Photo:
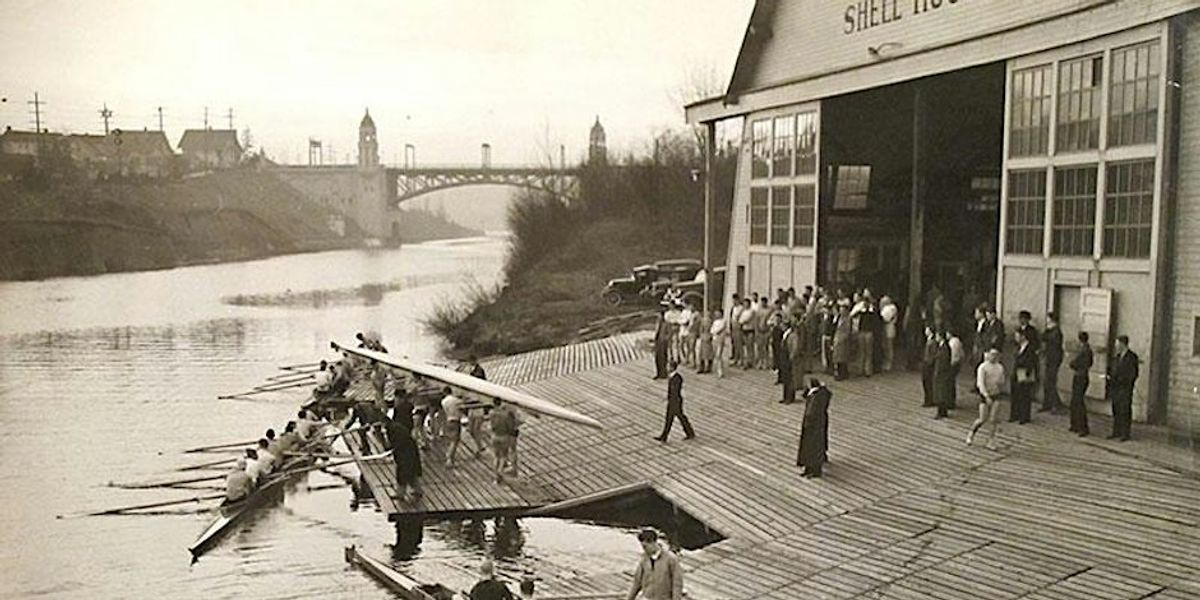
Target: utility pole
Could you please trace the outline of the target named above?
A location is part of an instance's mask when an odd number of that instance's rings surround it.
[[[205,130],[209,129],[208,118],[208,108],[206,105],[204,108],[204,128]]]
[[[160,105],[158,108],[157,106],[158,123],[160,132],[164,131],[163,122],[163,109]]]
[[[40,113],[40,106],[46,103],[41,101],[40,100],[39,93],[35,92],[33,101],[28,101],[26,102],[34,107],[35,123],[35,133],[42,133]]]
[[[234,129],[233,121],[234,117],[234,110],[230,107],[227,112],[228,126],[229,129],[232,130]]]
[[[104,132],[106,136],[109,134],[109,119],[113,116],[113,112],[108,108],[106,102],[105,102],[102,108],[99,113],[103,120],[104,124]]]

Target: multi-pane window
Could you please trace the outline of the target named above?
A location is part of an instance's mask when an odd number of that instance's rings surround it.
[[[815,185],[796,185],[794,189],[793,232],[793,246],[810,247],[814,246],[815,232]]]
[[[1043,247],[1046,183],[1046,171],[1038,170],[1009,172],[1009,181],[1006,220],[1006,252],[1013,254],[1028,254],[1041,255]]]
[[[1113,50],[1112,56],[1109,110],[1108,146],[1116,146],[1155,143],[1156,139],[1159,96],[1160,54],[1159,45],[1157,41]]]
[[[869,192],[871,167],[867,165],[841,165],[837,166],[833,209],[865,210],[867,206]]]
[[[1107,168],[1104,218],[1103,255],[1107,257],[1146,258],[1150,255],[1154,197],[1155,165],[1153,160],[1109,164]]]
[[[752,122],[752,165],[751,174],[753,178],[764,178],[769,176],[770,145],[771,121],[765,119]]]
[[[791,208],[791,188],[786,186],[771,187],[770,200],[770,245],[777,246],[789,246],[789,237],[791,226],[790,218]]]
[[[793,115],[774,118],[774,150],[772,164],[772,177],[778,177],[792,176],[794,151],[793,144],[795,125],[796,121]]]
[[[751,189],[751,200],[749,214],[750,244],[763,245],[767,243],[768,211],[768,202],[769,192],[768,188],[756,187]]]
[[[1054,175],[1053,215],[1052,224],[1052,242],[1051,251],[1053,255],[1068,256],[1090,256],[1094,249],[1097,179],[1097,169],[1095,165],[1055,169]]]
[[[1012,115],[1010,137],[1010,154],[1015,157],[1047,154],[1048,145],[1052,88],[1051,65],[1045,65],[1013,72],[1011,109]]]
[[[805,112],[797,115],[796,137],[796,175],[814,174],[816,170],[817,118],[816,112]]]
[[[1062,152],[1095,149],[1099,147],[1103,66],[1103,56],[1097,55],[1061,62],[1059,68],[1056,152]]]

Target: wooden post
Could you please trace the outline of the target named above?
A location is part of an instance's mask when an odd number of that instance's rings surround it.
[[[913,110],[912,133],[911,212],[910,232],[909,299],[907,310],[919,309],[921,300],[925,210],[923,195],[921,155],[921,132],[923,125],[923,109],[920,82],[913,82]]]
[[[706,316],[710,311],[710,288],[713,276],[711,250],[712,252],[712,229],[713,189],[715,185],[715,147],[716,121],[705,122],[705,140],[704,157],[705,163],[704,186],[704,256],[703,265],[705,276],[703,287],[703,297],[702,306]]]

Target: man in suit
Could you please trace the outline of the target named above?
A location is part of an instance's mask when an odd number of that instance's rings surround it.
[[[796,465],[803,468],[801,476],[805,478],[816,478],[822,476],[823,466],[827,461],[828,443],[828,413],[832,392],[815,378],[810,381],[810,387],[805,393],[806,402],[802,425]]]
[[[981,327],[981,345],[983,350],[994,348],[1003,351],[1005,339],[1005,327],[1003,321],[999,319],[994,308],[990,306],[984,306],[984,321]]]
[[[669,366],[670,370],[668,381],[667,408],[664,427],[662,433],[654,439],[664,443],[668,441],[669,434],[676,419],[680,421],[685,433],[685,439],[689,440],[696,437],[688,418],[683,410],[683,399],[682,395],[683,379],[678,370],[679,365],[678,361],[672,361]]]
[[[1127,441],[1131,439],[1132,398],[1134,386],[1139,374],[1138,356],[1129,349],[1129,338],[1125,334],[1117,337],[1115,348],[1115,354],[1109,362],[1107,373],[1107,394],[1112,405],[1113,419],[1113,433],[1107,438]]]
[[[1043,356],[1045,364],[1045,370],[1043,380],[1043,403],[1039,412],[1048,412],[1061,413],[1064,409],[1058,389],[1058,375],[1064,356],[1064,342],[1063,335],[1058,325],[1055,313],[1047,313],[1046,328],[1042,336]]]
[[[1017,329],[1016,334],[1018,348],[1014,363],[1015,367],[1013,377],[1009,422],[1017,422],[1021,424],[1028,424],[1031,419],[1031,405],[1038,378],[1038,359],[1025,329]]]
[[[664,379],[667,375],[667,360],[671,334],[670,327],[666,319],[665,309],[660,309],[654,339],[654,350],[656,373],[653,379]]]
[[[1081,437],[1087,437],[1090,433],[1087,416],[1086,394],[1089,383],[1089,371],[1093,364],[1093,353],[1090,347],[1088,333],[1082,331],[1078,333],[1079,348],[1068,365],[1073,372],[1072,383],[1072,392],[1070,404],[1070,431],[1077,433]]]
[[[793,370],[799,351],[800,332],[796,322],[789,318],[779,343],[779,348],[777,361],[779,372],[778,376],[783,388],[781,404],[791,404],[795,402],[796,388],[794,381]]]

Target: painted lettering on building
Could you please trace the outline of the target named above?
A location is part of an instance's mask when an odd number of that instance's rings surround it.
[[[843,16],[843,34],[851,35],[900,21],[906,17],[912,18],[935,14],[941,9],[967,4],[971,0],[859,0],[846,6]]]

